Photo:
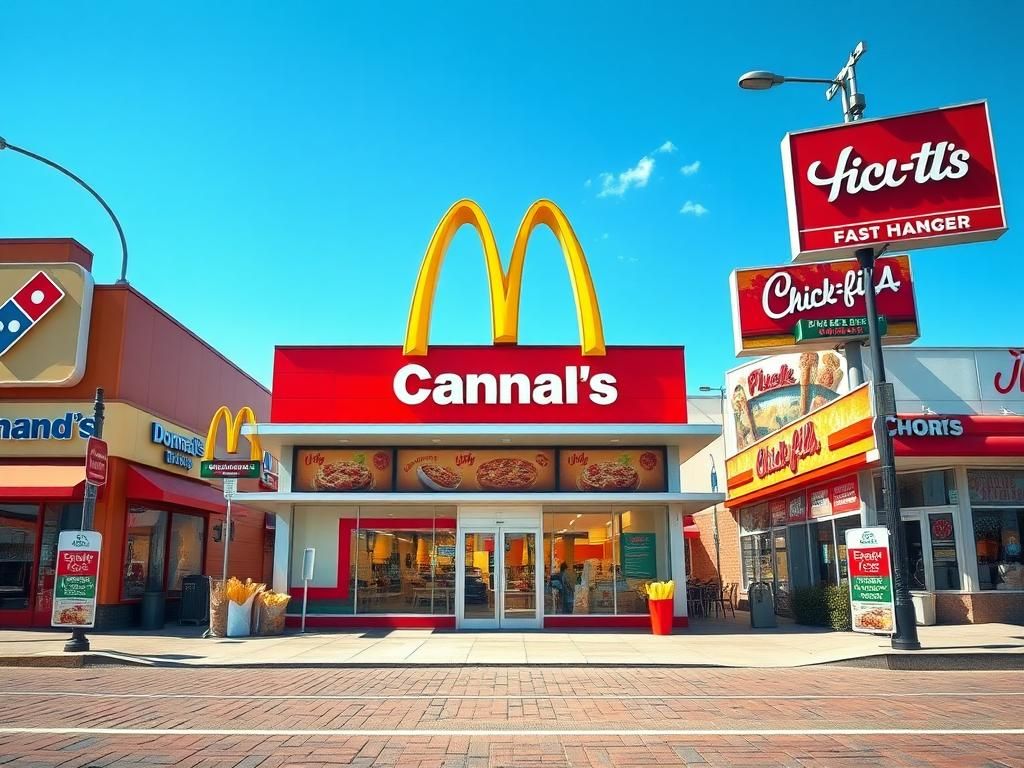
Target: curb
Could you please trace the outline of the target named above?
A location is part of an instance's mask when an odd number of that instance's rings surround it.
[[[279,669],[458,669],[481,668],[525,668],[622,669],[624,665],[618,663],[572,663],[550,662],[525,663],[481,662],[424,663],[384,662],[308,662],[290,661],[271,663],[192,663],[103,652],[86,652],[55,655],[17,656],[0,656],[0,667],[47,668],[128,667],[187,670],[224,669],[254,670]],[[708,663],[637,663],[625,665],[629,668],[660,669],[690,669],[745,670],[756,669],[775,670],[814,667],[843,667],[900,671],[1005,671],[1024,670],[1024,653],[985,653],[967,654],[906,652],[902,653],[887,653],[791,666],[732,666]]]

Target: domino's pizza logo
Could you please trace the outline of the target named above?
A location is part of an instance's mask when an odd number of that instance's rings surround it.
[[[66,293],[54,280],[43,271],[39,271],[25,284],[0,306],[0,357],[5,354],[33,328],[55,307],[64,299]]]

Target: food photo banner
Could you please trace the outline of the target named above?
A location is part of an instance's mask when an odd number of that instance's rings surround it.
[[[849,389],[845,357],[833,351],[779,355],[734,369],[726,374],[726,417],[723,431],[726,445],[726,456],[731,456],[845,394]]]
[[[730,279],[735,349],[737,357],[793,352],[796,347],[811,349],[832,349],[842,342],[867,337],[865,289],[858,262],[851,260],[735,270]],[[874,277],[877,313],[885,328],[883,340],[889,344],[905,344],[917,339],[920,335],[909,255],[878,258]]]
[[[667,490],[665,454],[659,449],[584,449],[560,449],[559,454],[559,490],[567,492],[621,492],[625,491],[660,492]]]
[[[553,491],[555,487],[555,450],[542,448],[478,449],[447,449],[414,448],[397,450],[397,490],[409,492],[485,492],[512,493]]]
[[[309,493],[368,493],[372,492],[453,493],[548,493],[556,491],[577,493],[662,492],[667,491],[667,468],[664,448],[658,447],[605,449],[528,447],[491,448],[456,448],[414,447],[392,448],[367,447],[346,449],[296,448],[294,457],[293,491]]]
[[[787,134],[781,144],[793,259],[797,261],[825,260],[853,255],[857,248],[897,245],[904,250],[996,239],[1007,229],[987,105],[983,101],[885,118],[865,120]]]

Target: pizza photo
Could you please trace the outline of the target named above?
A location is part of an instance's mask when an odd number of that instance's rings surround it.
[[[313,491],[369,491],[373,489],[374,483],[373,475],[365,465],[354,461],[343,460],[326,463],[318,469],[313,479]]]
[[[456,490],[462,482],[462,476],[453,469],[434,463],[424,463],[417,467],[417,475],[423,485],[430,490],[443,492]]]
[[[636,490],[640,483],[640,475],[634,467],[625,463],[612,461],[589,463],[580,474],[577,481],[577,487],[583,491],[629,491]]]
[[[89,623],[88,609],[86,605],[78,604],[60,610],[58,617],[57,623],[63,625],[85,625]]]
[[[894,625],[894,618],[891,609],[887,607],[878,607],[859,612],[855,612],[853,618],[855,628],[864,629],[880,632],[892,632]]]
[[[511,492],[528,490],[533,487],[537,480],[538,470],[536,465],[526,460],[511,458],[497,458],[486,461],[479,466],[476,475],[477,482],[481,489],[489,491],[502,491]]]

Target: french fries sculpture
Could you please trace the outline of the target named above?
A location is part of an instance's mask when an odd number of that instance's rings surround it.
[[[674,581],[670,581],[666,582],[653,582],[645,586],[646,592],[650,600],[661,600],[674,598]]]

